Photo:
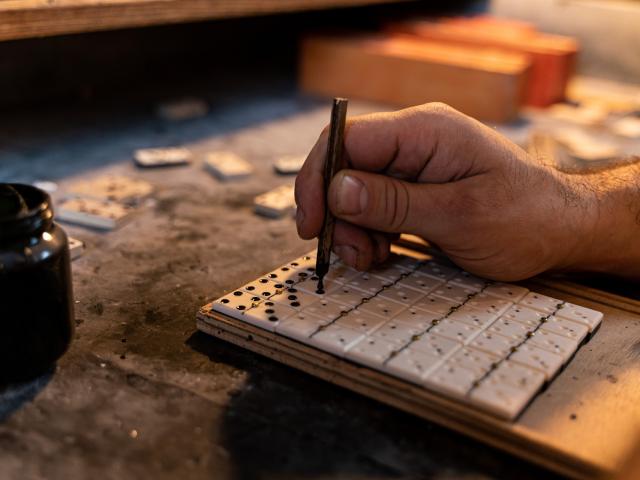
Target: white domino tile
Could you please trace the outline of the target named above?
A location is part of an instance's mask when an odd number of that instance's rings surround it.
[[[335,282],[339,284],[345,284],[361,274],[360,272],[340,262],[331,267],[328,273],[325,275],[324,280],[326,282]]]
[[[284,284],[282,284],[278,287],[266,277],[263,277],[240,287],[245,291],[253,295],[263,298],[267,298],[280,292],[285,289]]]
[[[447,280],[455,276],[460,270],[447,266],[441,264],[434,261],[428,261],[418,267],[416,271],[422,274],[430,276],[437,279],[443,280]]]
[[[335,321],[336,325],[344,326],[344,327],[359,331],[366,334],[370,333],[387,321],[379,316],[368,314],[357,309],[355,309],[340,317]]]
[[[545,376],[542,372],[528,366],[507,360],[503,362],[493,371],[491,375],[497,382],[526,390],[539,389],[543,384],[545,380]]]
[[[564,363],[568,361],[578,348],[579,343],[578,341],[543,329],[538,329],[527,341],[528,344],[537,346],[562,356]]]
[[[554,314],[557,309],[562,305],[562,301],[545,295],[533,292],[530,292],[519,302],[520,304],[541,312],[547,315]]]
[[[457,365],[466,369],[474,372],[478,378],[488,372],[493,366],[495,364],[501,360],[501,356],[496,355],[472,348],[464,347],[454,353],[447,361],[448,364]]]
[[[438,286],[431,291],[429,295],[440,297],[449,300],[458,304],[462,303],[477,293],[475,290],[470,289],[448,282]]]
[[[429,332],[410,344],[409,344],[407,348],[413,351],[418,351],[443,359],[447,358],[462,346],[460,342],[434,334]]]
[[[478,327],[448,319],[444,319],[434,326],[430,331],[430,332],[465,344],[470,342],[477,335],[481,332],[481,329]]]
[[[464,323],[484,329],[493,323],[498,317],[498,315],[494,313],[488,313],[477,310],[467,305],[463,305],[455,311],[449,314],[447,318],[454,321]]]
[[[351,307],[329,300],[321,299],[304,308],[301,311],[320,318],[326,321],[333,321],[351,309]]]
[[[444,282],[441,280],[437,279],[424,275],[412,273],[398,280],[397,285],[409,288],[416,290],[422,294],[426,294],[430,292],[435,288]]]
[[[481,383],[478,387],[472,390],[470,394],[470,398],[477,406],[490,411],[499,417],[511,420],[515,418],[522,411],[537,392],[537,389],[524,389],[500,382],[493,378],[489,378]]]
[[[384,370],[384,363],[397,348],[395,344],[378,337],[365,337],[349,348],[344,356],[351,360],[379,370]]]
[[[375,295],[380,292],[386,287],[391,285],[394,282],[365,272],[351,279],[346,285],[351,288],[365,293],[369,295]]]
[[[364,302],[356,308],[358,310],[372,316],[376,316],[387,320],[396,316],[406,309],[406,306],[400,303],[380,297],[374,297]]]
[[[588,327],[590,332],[592,332],[597,329],[601,322],[603,317],[602,313],[588,308],[569,303],[564,303],[560,309],[555,314],[557,317],[569,319],[583,324]]]
[[[501,317],[491,324],[488,330],[489,332],[496,333],[517,341],[524,341],[529,333],[534,330],[534,327],[508,319],[508,318]]]
[[[524,298],[529,291],[528,289],[515,285],[503,283],[494,283],[486,286],[483,292],[489,295],[491,295],[513,302],[517,302]]]
[[[425,378],[425,385],[431,389],[455,396],[462,397],[468,393],[476,380],[478,379],[478,375],[474,372],[458,365],[452,364],[446,362],[436,369]]]
[[[488,353],[493,353],[503,357],[509,354],[513,348],[517,346],[521,341],[507,337],[488,331],[483,331],[472,340],[469,345],[473,348],[484,351]]]
[[[320,347],[321,349],[339,356],[343,356],[345,351],[364,337],[364,333],[341,326],[334,323],[322,328],[310,338],[310,343],[315,346]]]
[[[414,336],[422,333],[424,329],[417,326],[414,326],[399,322],[393,319],[385,322],[372,332],[370,336],[382,339],[392,343],[398,347],[402,347],[410,342]]]
[[[553,380],[564,364],[569,362],[580,346],[598,327],[602,320],[602,313],[509,284],[490,282],[435,260],[423,261],[393,254],[390,260],[366,273],[358,272],[332,257],[332,266],[324,279],[325,289],[319,293],[315,273],[315,252],[310,252],[252,281],[214,301],[208,309],[346,359],[367,368],[372,368],[509,420],[517,417],[545,383]]]
[[[279,321],[275,327],[275,332],[299,341],[308,342],[310,337],[318,328],[326,323],[326,322],[318,318],[300,311],[291,316]]]
[[[542,312],[518,304],[509,308],[502,316],[502,318],[513,320],[522,323],[526,324],[534,328],[538,326],[545,317],[549,316]]]
[[[551,380],[556,374],[562,366],[564,362],[562,356],[544,349],[529,344],[525,344],[518,347],[516,352],[513,353],[509,358],[510,361],[528,366],[536,369],[542,372],[545,376],[547,380]]]
[[[498,298],[481,292],[476,295],[465,303],[470,307],[490,314],[500,315],[514,304],[510,301]]]
[[[442,318],[442,315],[436,313],[430,312],[415,308],[410,307],[402,311],[392,319],[395,322],[405,324],[412,328],[416,328],[423,331],[431,327],[434,323]]]
[[[445,361],[442,357],[434,356],[424,352],[407,349],[404,349],[385,363],[384,367],[386,371],[398,377],[414,383],[422,383],[427,374],[431,373],[435,369]]]
[[[545,320],[540,327],[541,330],[545,330],[563,336],[573,339],[579,344],[586,338],[589,333],[589,326],[570,320],[559,317],[552,316]]]
[[[427,295],[413,304],[412,306],[415,308],[443,315],[447,314],[452,311],[452,309],[460,305],[459,302],[454,301],[431,295]]]
[[[384,298],[396,301],[406,305],[412,304],[418,301],[424,297],[425,293],[416,290],[399,283],[397,283],[384,289],[378,294],[378,297]]]
[[[477,292],[483,289],[487,286],[488,282],[481,278],[475,276],[465,271],[461,271],[448,281],[450,283],[455,284]]]

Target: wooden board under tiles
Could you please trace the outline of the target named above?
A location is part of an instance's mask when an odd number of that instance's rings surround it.
[[[484,412],[389,375],[364,367],[288,338],[264,330],[210,310],[210,305],[202,308],[198,315],[197,326],[202,331],[381,402],[452,429],[560,473],[577,478],[594,478],[616,471],[624,464],[640,434],[640,315],[543,286],[536,291],[602,311],[604,315],[602,326],[589,342],[581,347],[574,358],[545,391],[539,394],[515,422],[504,421]]]
[[[330,97],[341,96],[380,102],[399,107],[404,107],[429,102],[444,102],[465,113],[480,119],[501,122],[516,118],[522,100],[531,63],[525,55],[488,49],[479,49],[422,40],[408,35],[387,36],[383,35],[341,36],[316,35],[305,38],[301,43],[299,81],[301,89],[307,92]]]

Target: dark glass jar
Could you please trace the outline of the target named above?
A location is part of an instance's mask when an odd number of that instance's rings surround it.
[[[67,349],[72,339],[74,328],[73,301],[68,241],[65,232],[53,222],[53,212],[49,195],[33,186],[17,184],[0,184],[0,384],[29,380],[49,370],[54,363]]]

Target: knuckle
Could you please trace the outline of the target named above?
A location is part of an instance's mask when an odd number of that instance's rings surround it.
[[[386,193],[384,197],[385,206],[384,210],[387,225],[391,231],[401,231],[406,225],[407,219],[409,215],[409,193],[406,186],[402,182],[390,181],[385,184]]]
[[[447,104],[442,102],[432,102],[424,105],[424,110],[428,115],[435,116],[449,117],[454,116],[458,114],[457,110],[456,110]]]

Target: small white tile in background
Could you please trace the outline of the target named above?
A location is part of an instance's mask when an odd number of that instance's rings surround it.
[[[497,382],[510,385],[519,388],[529,391],[539,389],[545,381],[545,377],[543,373],[535,369],[508,360],[500,363],[496,369],[489,375],[497,381]]]
[[[253,167],[245,160],[233,152],[225,151],[207,152],[204,162],[205,168],[218,179],[222,181],[229,181],[245,179],[253,173]]]
[[[415,272],[423,274],[442,280],[447,280],[455,276],[460,270],[456,268],[443,265],[432,260],[430,260],[421,265]]]
[[[129,218],[133,210],[125,205],[112,201],[89,198],[71,198],[57,205],[57,218],[62,221],[85,227],[94,228],[104,230],[112,230],[117,228],[124,224]]]
[[[472,390],[470,396],[471,400],[477,405],[492,412],[498,416],[512,421],[522,410],[527,404],[536,392],[535,390],[528,390],[515,387],[507,384],[501,383],[489,377],[488,379],[482,381],[480,385]]]
[[[255,197],[254,202],[254,209],[257,214],[271,218],[280,218],[292,214],[295,210],[294,186],[290,185],[284,185],[275,189]]]
[[[274,170],[278,173],[282,175],[297,174],[300,170],[305,162],[306,158],[305,156],[284,156],[277,159],[274,163]]]
[[[191,162],[192,154],[187,148],[171,147],[169,148],[155,148],[139,149],[134,152],[134,162],[137,166],[145,168],[187,165]]]
[[[71,262],[72,261],[80,257],[83,252],[85,247],[84,242],[74,238],[68,236],[68,245]]]
[[[353,278],[347,283],[349,287],[366,293],[370,296],[378,293],[385,287],[390,285],[394,282],[369,274],[368,272],[364,272]]]
[[[484,329],[495,321],[498,316],[494,313],[484,312],[473,308],[467,305],[463,305],[455,311],[450,314],[447,318],[454,321],[468,324]]]
[[[333,321],[352,308],[329,300],[321,299],[320,300],[303,309],[302,312],[319,317],[320,318],[327,321]]]
[[[357,309],[350,311],[336,320],[335,324],[359,331],[365,334],[369,334],[374,330],[382,325],[386,320],[383,318],[373,315],[367,314]]]
[[[509,301],[505,300],[482,293],[479,293],[467,301],[466,305],[481,311],[492,314],[500,315],[506,311],[513,303]]]
[[[378,297],[393,300],[401,303],[405,305],[409,305],[418,301],[424,297],[425,293],[409,288],[399,283],[397,283],[382,290],[378,295]]]

